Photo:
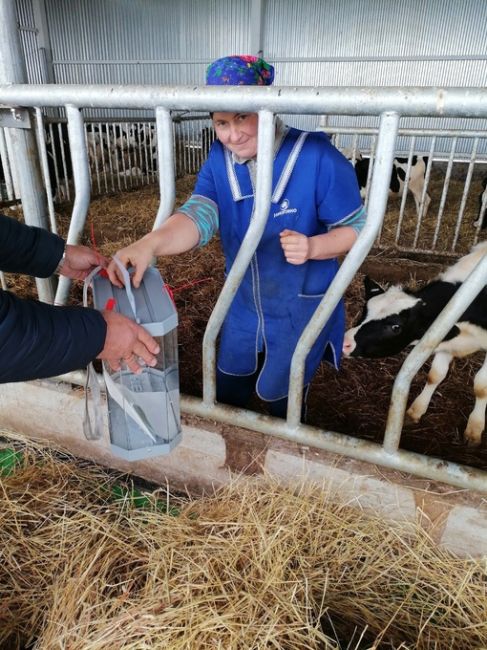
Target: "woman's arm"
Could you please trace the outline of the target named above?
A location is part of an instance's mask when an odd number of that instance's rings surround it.
[[[130,266],[134,267],[133,283],[135,287],[139,286],[144,272],[151,263],[154,257],[178,254],[190,250],[198,245],[200,238],[199,230],[191,218],[182,213],[176,212],[171,216],[157,229],[149,233],[134,243],[118,251],[116,255],[125,267]],[[116,263],[112,260],[108,267],[108,274],[112,283],[119,287],[123,286],[123,279]]]

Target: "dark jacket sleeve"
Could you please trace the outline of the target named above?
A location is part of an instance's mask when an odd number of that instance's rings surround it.
[[[58,307],[32,300],[21,299],[6,291],[0,290],[0,383],[29,380],[53,376],[84,367],[99,354],[104,345],[106,334],[106,323],[101,313],[96,310],[82,307]],[[0,269],[9,272],[21,272],[45,278],[54,272],[64,249],[64,241],[59,237],[39,228],[32,228],[0,215]]]
[[[93,309],[81,307],[66,307],[54,306],[32,300],[19,299],[9,292],[0,290],[0,383],[19,381],[49,377],[86,367],[99,353],[103,349],[106,335],[106,322],[101,313]]]
[[[41,228],[31,227],[0,214],[0,271],[22,273],[39,277],[48,277],[53,274],[62,256],[64,249],[64,240],[60,237]]]

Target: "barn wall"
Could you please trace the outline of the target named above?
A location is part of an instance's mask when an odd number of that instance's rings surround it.
[[[384,0],[288,0],[262,0],[262,25],[255,24],[255,13],[252,9],[260,0],[77,0],[76,4],[62,0],[17,0],[20,23],[28,28],[21,34],[27,55],[30,80],[37,83],[46,80],[45,51],[36,52],[34,27],[39,28],[32,7],[44,8],[52,51],[53,78],[56,83],[112,83],[185,84],[202,83],[207,62],[226,53],[250,51],[256,34],[262,27],[262,42],[265,57],[276,65],[276,85],[391,86],[487,86],[487,40],[484,33],[487,20],[487,2],[472,0],[412,0],[399,4]],[[375,118],[331,117],[327,118],[330,125],[375,126]],[[486,120],[450,120],[441,122],[443,128],[487,128]],[[319,118],[292,117],[289,122],[298,126],[315,127]],[[438,125],[438,120],[403,120],[401,127]]]
[[[269,0],[265,17],[264,36],[264,51],[277,68],[276,85],[365,86],[487,86],[487,41],[484,27],[487,23],[487,3],[476,0],[410,0],[401,4],[387,0],[308,0],[305,12],[302,3],[293,1]],[[378,119],[341,116],[328,119],[328,125],[375,126]],[[487,128],[485,120],[465,120],[441,120],[442,128]],[[439,119],[423,119],[401,120],[401,127],[417,126],[421,127],[438,126]],[[467,151],[471,143],[464,143]],[[427,151],[426,140],[422,147]]]

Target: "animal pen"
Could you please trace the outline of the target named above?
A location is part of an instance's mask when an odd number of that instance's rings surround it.
[[[171,453],[145,462],[116,462],[105,441],[84,441],[81,425],[85,376],[81,371],[47,381],[3,386],[0,395],[1,422],[30,437],[53,441],[81,456],[158,483],[207,494],[202,500],[171,496],[160,488],[146,496],[125,479],[123,486],[102,468],[33,446],[9,433],[12,445],[21,441],[24,457],[13,454],[6,469],[1,453],[2,522],[7,540],[2,557],[0,639],[14,648],[243,648],[376,648],[383,642],[394,648],[485,648],[487,638],[484,564],[456,557],[486,554],[484,499],[487,483],[485,449],[469,451],[451,435],[435,443],[435,419],[430,427],[403,423],[412,380],[439,341],[486,283],[487,259],[483,259],[418,346],[393,362],[349,361],[338,375],[325,367],[317,377],[309,424],[299,422],[304,361],[315,337],[343,294],[352,320],[360,300],[357,278],[368,263],[376,274],[392,259],[392,268],[407,260],[420,282],[424,268],[417,261],[455,259],[481,237],[477,199],[485,165],[485,132],[441,129],[443,118],[487,119],[487,90],[478,88],[218,88],[186,86],[0,85],[1,147],[16,152],[13,177],[5,164],[7,202],[15,201],[15,182],[19,186],[25,222],[59,231],[70,242],[92,243],[108,254],[161,223],[186,196],[211,141],[206,114],[211,110],[259,111],[258,171],[255,217],[233,267],[223,285],[221,258],[213,242],[206,251],[192,251],[179,266],[165,259],[157,264],[173,289],[180,320],[179,333],[183,443]],[[321,124],[338,146],[367,154],[375,161],[367,192],[367,223],[303,335],[294,354],[287,420],[278,420],[258,411],[232,408],[215,402],[215,353],[220,325],[260,239],[271,198],[274,115],[279,114],[378,117],[378,129],[353,130]],[[73,176],[68,202],[50,205],[49,221],[38,198],[43,191],[28,148],[36,140],[45,179],[49,179],[45,135],[60,130],[66,124],[70,147],[60,157],[57,185],[72,160]],[[413,154],[429,156],[425,189],[433,195],[429,215],[409,209],[407,191],[392,210],[388,195],[391,165],[398,155],[412,163]],[[137,127],[131,151],[120,159],[98,158],[94,127],[104,125],[110,141],[118,136],[116,126]],[[61,303],[80,302],[79,288],[36,280],[39,296]],[[471,394],[471,368],[458,364],[459,379],[450,390]],[[230,474],[268,474],[264,482],[238,482],[219,492],[211,488],[228,484]],[[86,118],[86,108],[126,111],[124,120]],[[409,129],[407,119],[418,116],[438,118],[438,129]],[[367,392],[360,380],[374,373],[384,392]],[[447,413],[451,429],[463,426],[465,409]],[[455,181],[459,187],[454,210],[448,213]],[[62,120],[46,116],[48,109],[65,111]],[[444,518],[438,530],[430,526],[439,511]],[[447,387],[435,413],[447,407]],[[421,532],[410,527],[420,512]],[[31,285],[18,287],[21,294],[32,295]],[[378,518],[366,517],[361,509],[380,513]],[[152,111],[151,119],[128,115]],[[150,132],[148,145],[139,134]],[[150,157],[156,139],[156,160]]]
[[[203,374],[202,399],[183,395],[182,408],[187,413],[277,436],[300,443],[465,487],[486,489],[484,472],[402,450],[399,444],[409,386],[413,377],[442,336],[485,283],[485,260],[458,292],[448,309],[421,344],[411,354],[398,375],[391,398],[391,408],[382,445],[301,424],[297,405],[301,403],[304,359],[314,339],[349,285],[378,237],[388,198],[388,177],[396,152],[396,140],[401,116],[424,115],[431,116],[484,117],[485,90],[472,89],[467,93],[459,89],[432,90],[424,89],[276,89],[228,88],[223,92],[217,88],[172,88],[130,87],[118,88],[59,86],[52,87],[12,86],[2,88],[1,102],[11,106],[64,107],[66,111],[75,186],[73,212],[67,235],[68,242],[78,242],[85,226],[90,198],[90,173],[85,127],[81,110],[84,106],[126,109],[154,109],[158,147],[158,163],[161,200],[154,224],[155,228],[171,213],[175,200],[175,176],[172,111],[193,110],[248,110],[259,105],[259,169],[256,200],[256,217],[211,315],[203,339]],[[253,412],[237,410],[215,403],[215,348],[220,326],[257,244],[265,222],[271,189],[271,159],[274,113],[317,113],[381,115],[374,155],[374,172],[367,201],[368,213],[367,224],[350,253],[343,262],[339,273],[303,335],[293,358],[287,422],[271,421]],[[55,299],[58,304],[66,303],[69,292],[69,282],[61,278]],[[454,253],[459,236],[455,231],[451,248]],[[83,383],[83,377],[69,377],[70,382]],[[438,231],[442,216],[441,208],[435,226]],[[473,242],[478,236],[478,227],[473,232]],[[480,134],[474,134],[476,149]]]

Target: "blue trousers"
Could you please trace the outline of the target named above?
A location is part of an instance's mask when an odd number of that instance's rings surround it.
[[[242,408],[246,407],[255,390],[256,383],[260,370],[260,366],[263,361],[263,357],[260,361],[258,369],[254,374],[245,376],[239,376],[229,375],[222,372],[217,368],[216,377],[216,398],[218,402]],[[281,418],[286,419],[287,413],[288,398],[286,397],[279,400],[265,402],[269,410],[270,415]],[[307,386],[303,395],[301,414],[301,420],[305,422]]]

